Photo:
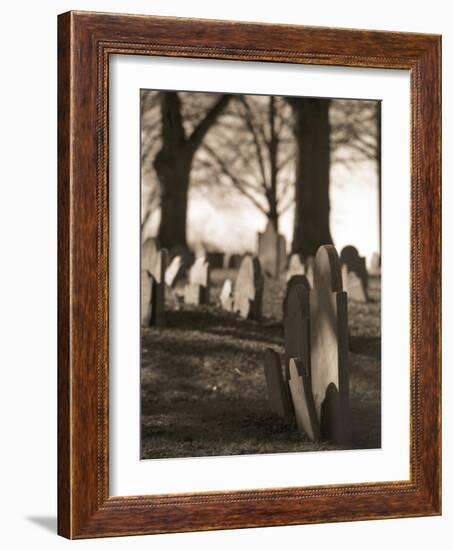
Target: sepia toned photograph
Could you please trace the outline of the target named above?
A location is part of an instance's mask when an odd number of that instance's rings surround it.
[[[141,241],[140,314],[141,354],[140,379],[141,459],[151,459],[306,452],[381,448],[381,102],[371,100],[147,90],[140,90],[141,164]]]

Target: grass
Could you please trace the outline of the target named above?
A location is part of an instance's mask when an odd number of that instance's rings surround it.
[[[331,450],[340,448],[330,442],[311,443],[297,429],[295,422],[287,423],[271,413],[268,404],[263,365],[264,351],[270,347],[283,355],[282,303],[286,286],[285,281],[266,278],[263,302],[263,322],[257,322],[241,319],[223,310],[216,305],[223,281],[228,277],[234,279],[236,273],[231,270],[214,270],[212,274],[211,306],[185,306],[169,296],[165,327],[142,329],[141,406],[142,429],[141,458],[163,458]],[[370,278],[370,301],[366,304],[349,302],[350,356],[350,388],[352,427],[352,440],[350,448],[380,448],[381,417],[380,336],[380,279]]]

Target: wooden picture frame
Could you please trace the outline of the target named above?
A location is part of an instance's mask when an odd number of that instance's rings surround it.
[[[58,16],[58,256],[58,332],[58,533],[69,538],[78,538],[236,528],[435,515],[441,514],[441,328],[441,217],[441,38],[436,35],[324,28],[78,12],[71,12]],[[207,58],[410,70],[411,128],[410,397],[410,480],[343,485],[128,497],[109,497],[108,443],[109,439],[108,242],[108,112],[109,58],[110,54]]]

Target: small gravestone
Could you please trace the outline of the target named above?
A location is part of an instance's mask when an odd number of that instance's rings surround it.
[[[310,371],[310,315],[309,286],[306,277],[302,275],[298,275],[291,278],[287,286],[286,296],[284,302],[284,332],[285,354],[285,378],[289,381],[289,362],[291,358],[296,358],[301,360],[306,367],[308,372]]]
[[[273,222],[269,221],[264,232],[262,233],[258,233],[258,256],[264,273],[276,279],[286,268],[286,241],[283,235],[278,234],[278,233]]]
[[[268,392],[270,407],[273,412],[282,418],[288,419],[292,417],[293,415],[291,400],[287,383],[284,381],[281,368],[280,357],[273,349],[267,349],[266,352],[264,364],[265,375]]]
[[[380,254],[376,252],[372,254],[370,265],[370,273],[371,275],[376,276],[380,275],[381,269],[381,261]]]
[[[190,305],[199,305],[203,303],[203,288],[201,285],[193,284],[189,284],[184,287],[184,303]]]
[[[149,327],[151,324],[152,316],[152,312],[153,282],[154,282],[152,277],[147,270],[141,270],[141,326],[145,327]]]
[[[142,258],[141,267],[151,275],[153,283],[152,286],[152,307],[150,324],[155,325],[161,325],[164,321],[165,299],[165,284],[164,280],[168,257],[167,251],[159,246],[157,239],[150,238],[145,241],[142,247],[142,251],[141,258]]]
[[[166,285],[172,288],[176,286],[179,281],[185,277],[185,268],[182,256],[175,256],[170,263],[165,272],[165,281]]]
[[[310,293],[311,382],[314,402],[322,438],[342,444],[347,443],[349,438],[349,384],[347,295],[342,289],[342,278],[339,257],[334,247],[326,244],[318,249],[314,264],[314,287]]]
[[[347,246],[342,249],[340,256],[340,262],[342,267],[347,269],[342,269],[343,283],[343,287],[353,301],[367,302],[368,273],[366,267],[366,258],[360,256],[357,249],[353,246]],[[360,279],[361,289],[357,289],[356,278]],[[356,276],[349,277],[349,273],[354,273]]]
[[[354,301],[363,303],[367,301],[367,295],[366,295],[362,280],[359,277],[355,271],[349,271],[345,263],[342,267],[342,280],[343,286],[347,291],[348,298]]]
[[[258,259],[247,254],[242,261],[236,279],[233,298],[233,311],[239,313],[241,317],[256,320],[261,318],[263,289],[264,283],[262,275],[260,263]]]
[[[308,256],[305,260],[304,264],[305,268],[305,275],[310,286],[310,288],[313,288],[313,282],[314,262],[314,257],[312,256]]]
[[[305,275],[305,267],[304,263],[300,254],[294,252],[290,257],[288,264],[288,268],[286,278],[288,282],[293,276],[300,275]]]
[[[318,441],[320,436],[319,431],[319,425],[313,398],[309,374],[306,367],[300,359],[291,358],[289,364],[289,387],[291,394],[297,425],[300,431],[305,433],[311,441]]]
[[[206,250],[202,243],[197,243],[194,247],[194,249],[195,259],[201,258],[199,257],[205,258],[207,254]]]
[[[233,285],[231,279],[226,279],[223,284],[219,299],[222,307],[224,309],[227,311],[233,311]]]
[[[186,287],[184,297],[185,295],[185,302],[189,304],[199,305],[201,304],[209,304],[210,286],[210,268],[209,264],[204,256],[203,256],[196,259],[189,271],[189,283]]]

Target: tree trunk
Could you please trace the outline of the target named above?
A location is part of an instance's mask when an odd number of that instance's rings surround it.
[[[161,198],[161,217],[158,235],[161,246],[170,250],[176,247],[187,248],[186,230],[188,197],[191,167],[193,158],[204,137],[228,103],[231,96],[221,95],[195,128],[190,136],[186,136],[182,115],[181,101],[177,92],[161,92],[160,96],[161,102],[162,146],[154,160],[154,166],[159,182]]]
[[[189,184],[192,156],[188,154],[184,147],[180,147],[167,151],[161,150],[155,157],[154,165],[159,181],[161,192],[161,220],[158,235],[159,241],[161,246],[170,250],[177,246],[187,248],[186,230]]]
[[[332,243],[329,218],[330,212],[329,187],[330,167],[330,147],[329,100],[296,98],[290,100],[295,118],[295,133],[297,148],[295,192],[295,212],[292,253],[300,253],[304,256],[314,256],[319,246]]]

